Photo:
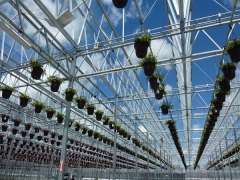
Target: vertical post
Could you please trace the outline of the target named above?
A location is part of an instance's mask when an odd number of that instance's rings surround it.
[[[230,174],[230,180],[232,180],[232,174],[230,162],[230,158],[228,158],[228,163]],[[226,136],[225,136],[226,150],[228,153],[228,145]]]
[[[223,158],[222,160],[223,157],[221,148],[221,144],[219,144],[221,157],[222,161],[221,165],[222,163],[223,176],[224,180],[225,180],[225,176],[223,164]]]
[[[218,169],[217,173],[218,171],[218,180],[220,180],[220,173]],[[215,154],[217,160],[217,152],[215,148]],[[214,160],[214,155],[212,155],[213,157]]]
[[[137,159],[137,147],[135,144],[135,178],[138,179],[138,172]],[[134,121],[136,121],[135,124],[135,138],[137,138],[137,119]]]
[[[124,13],[122,14],[123,18],[122,20],[123,20],[122,24],[123,22],[122,29],[122,42],[124,42],[124,38],[125,32],[124,34],[125,30],[124,32],[125,28],[125,9],[124,7],[122,11]]]
[[[8,154],[8,155],[7,159],[8,157],[7,162],[5,173],[5,177],[4,180],[7,180],[8,175],[8,171],[9,167],[10,159],[13,147],[13,142],[15,138],[13,136],[10,144],[10,148]]]
[[[66,151],[67,141],[69,125],[69,121],[71,109],[71,102],[67,102],[65,118],[64,129],[62,143],[61,153],[60,160],[60,166],[62,166],[62,171],[60,172],[59,170],[58,175],[58,180],[62,180],[63,172],[65,172],[65,167],[64,169],[66,157]],[[76,57],[75,56],[71,64],[71,68],[70,72],[72,76],[73,77],[75,76]],[[74,79],[72,78],[70,82],[69,83],[69,87],[73,87],[73,83]]]
[[[236,128],[234,128],[234,132],[235,144],[238,145],[238,141],[236,132]],[[240,151],[237,152],[238,162],[238,166],[240,169]]]
[[[115,173],[116,175],[116,151],[117,137],[116,129],[114,127],[114,151],[113,166],[113,180],[117,179],[116,178]],[[118,96],[116,96],[115,101],[115,112],[114,117],[115,123],[117,123],[117,119],[118,115],[117,117],[118,109]]]

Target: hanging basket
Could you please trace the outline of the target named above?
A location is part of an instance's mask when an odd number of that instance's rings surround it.
[[[20,106],[25,107],[27,106],[29,100],[25,98],[20,98]]]
[[[42,140],[42,136],[37,136],[37,140],[40,141]]]
[[[218,110],[218,111],[222,109],[223,105],[223,103],[222,102],[218,102],[218,101],[214,103],[215,109]]]
[[[88,130],[88,136],[91,137],[93,133],[94,132],[89,132]]]
[[[12,91],[4,89],[2,89],[2,97],[5,99],[9,99],[12,93]]]
[[[80,109],[84,109],[84,107],[86,103],[85,101],[78,101],[78,108]]]
[[[35,106],[35,113],[40,113],[42,111],[42,107],[40,106]]]
[[[154,73],[156,66],[154,63],[150,62],[145,62],[143,65],[144,72],[146,76],[152,76]]]
[[[230,82],[226,80],[224,80],[220,82],[219,81],[219,85],[222,91],[222,92],[227,93],[229,90],[230,92]]]
[[[5,122],[3,123],[8,122],[8,119],[11,118],[7,115],[2,115],[2,122]]]
[[[155,90],[158,89],[159,85],[158,81],[157,83],[157,78],[150,78],[149,81],[151,89]]]
[[[101,121],[102,117],[102,114],[96,114],[96,120]]]
[[[128,1],[129,0],[112,0],[112,2],[116,8],[123,8],[127,5]]]
[[[162,112],[162,114],[167,115],[168,113],[169,108],[161,108]]]
[[[229,80],[231,80],[235,78],[235,74],[236,68],[235,66],[228,66],[230,67],[226,67],[222,69],[222,71],[224,75],[225,78]]]
[[[103,123],[103,125],[108,125],[108,120],[104,120]]]
[[[45,112],[47,113],[47,118],[50,119],[53,117],[54,113],[51,111],[50,111]]]
[[[31,74],[31,77],[36,80],[39,80],[40,79],[43,72],[43,69],[40,67],[33,67]]]
[[[51,134],[51,138],[55,138],[56,135],[57,134],[52,132]]]
[[[5,132],[7,131],[8,127],[7,125],[2,125],[2,131]]]
[[[98,135],[94,135],[94,139],[97,139],[98,137]]]
[[[66,101],[72,101],[73,99],[74,93],[72,92],[67,92],[65,94],[67,95],[65,97]]]
[[[114,129],[114,125],[113,124],[109,124],[109,127],[110,129]]]
[[[58,146],[60,146],[61,142],[57,141],[56,144]]]
[[[35,129],[35,133],[39,133],[40,128],[38,127],[33,128]]]
[[[78,125],[76,128],[75,126],[75,131],[79,131],[80,129],[80,127]]]
[[[228,50],[228,53],[233,63],[234,62],[236,63],[240,61],[240,46],[238,45],[236,46],[235,46],[232,48]]]
[[[158,90],[153,92],[155,92],[155,97],[157,100],[161,100],[163,97],[163,92],[164,94],[163,90]]]
[[[27,124],[25,124],[25,130],[30,130],[31,126],[31,124],[29,123]]]
[[[58,92],[60,86],[60,82],[56,81],[52,81],[51,84],[51,91],[54,92]]]
[[[87,111],[88,115],[93,115],[94,111],[94,108],[88,108]]]
[[[136,54],[137,57],[143,59],[141,58],[145,58],[147,54],[147,51],[149,46],[147,42],[141,42],[139,41],[135,43],[134,46]]]
[[[50,141],[53,146],[55,142],[55,141],[56,140],[52,140]]]
[[[22,138],[23,136],[24,138],[27,134],[27,132],[23,131],[21,131]]]
[[[63,121],[63,117],[57,117],[57,122],[61,124]]]
[[[43,130],[44,136],[48,136],[49,131],[47,130],[45,130],[44,132]]]
[[[225,102],[225,98],[226,94],[224,93],[218,93],[217,95],[216,93],[216,98],[218,102]]]
[[[34,134],[32,133],[29,134],[31,140],[32,139],[34,138]]]
[[[82,134],[86,134],[87,130],[83,129]]]
[[[21,121],[22,120],[16,120],[15,118],[14,122],[14,126],[18,127],[20,125]]]
[[[18,129],[14,128],[12,130],[12,134],[16,135],[18,131]]]
[[[62,140],[63,136],[64,135],[58,135],[58,140]]]

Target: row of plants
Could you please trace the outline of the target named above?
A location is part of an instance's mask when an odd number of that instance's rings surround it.
[[[237,145],[223,155],[220,159],[215,161],[206,168],[208,170],[213,167],[217,165],[219,163],[221,162],[219,161],[223,161],[223,160],[228,158],[232,156],[240,151],[240,144]]]
[[[224,53],[230,55],[231,61],[224,64],[220,66],[221,71],[222,69],[223,75],[218,75],[218,77],[215,83],[215,89],[214,91],[215,97],[211,102],[209,111],[203,131],[196,159],[194,165],[194,169],[196,168],[203,152],[214,127],[221,110],[223,106],[223,102],[225,102],[226,96],[230,94],[230,81],[235,78],[236,63],[240,61],[240,54],[238,50],[240,49],[240,40],[239,38],[231,41],[224,47]]]
[[[176,126],[176,122],[173,120],[167,120],[166,122],[165,120],[165,125],[169,126],[168,127],[173,140],[179,154],[183,164],[185,168],[186,170],[187,168],[187,167],[184,156],[181,145],[179,139],[177,130]]]
[[[228,162],[224,164],[225,165],[220,164],[214,169],[216,170],[220,170],[224,168],[225,167],[229,166],[229,163]],[[238,158],[235,159],[230,161],[230,166],[235,167],[233,166],[237,166],[238,160]]]

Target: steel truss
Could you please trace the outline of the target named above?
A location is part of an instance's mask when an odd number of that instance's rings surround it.
[[[69,150],[65,152],[69,137],[112,153],[113,171],[106,174],[114,179],[125,176],[117,164],[119,154],[136,162],[133,170],[127,170],[127,175],[144,178],[146,173],[151,173],[151,168],[155,169],[154,179],[163,172],[170,175],[181,171],[182,166],[179,156],[166,126],[163,122],[172,118],[176,120],[180,140],[184,153],[185,159],[190,169],[196,159],[196,155],[208,110],[220,64],[227,60],[222,52],[225,44],[231,37],[234,31],[239,29],[240,10],[236,9],[230,11],[225,9],[225,5],[215,0],[211,2],[218,8],[222,8],[221,14],[203,15],[198,18],[194,18],[194,7],[193,0],[178,1],[171,0],[148,2],[150,7],[145,14],[141,8],[142,1],[134,0],[131,3],[137,14],[134,20],[142,22],[131,32],[125,27],[130,25],[125,9],[118,10],[121,21],[121,28],[114,23],[109,14],[112,7],[99,0],[75,0],[51,1],[56,12],[51,11],[46,2],[39,0],[2,0],[0,4],[0,21],[5,23],[32,47],[27,49],[20,45],[4,31],[0,30],[1,49],[0,59],[1,85],[10,85],[18,89],[8,101],[0,97],[0,106],[2,114],[8,114],[13,118],[20,118],[25,122],[29,122],[63,135],[60,158],[64,163],[69,154]],[[172,103],[175,108],[165,117],[158,108],[161,103],[154,98],[154,94],[146,83],[135,57],[133,45],[135,36],[145,32],[151,34],[152,42],[162,41],[155,53],[161,55],[165,49],[161,49],[164,42],[171,47],[171,53],[166,57],[158,56],[158,71],[166,74],[164,83],[170,86],[164,99]],[[200,161],[200,167],[204,169],[209,161],[213,161],[239,141],[239,71],[237,67],[236,77],[231,83],[232,94],[228,97]],[[147,145],[163,158],[168,163],[175,166],[176,170],[174,171],[161,161],[154,158],[125,139],[120,137],[100,122],[95,120],[95,116],[90,116],[83,110],[77,109],[76,104],[65,101],[64,89],[68,87],[73,87],[78,90],[78,95],[83,95],[112,119],[130,132],[132,137],[137,137],[143,144]],[[31,96],[33,101],[42,101],[49,107],[53,107],[59,112],[64,112],[66,121],[63,126],[52,120],[47,120],[44,113],[37,115],[29,104],[25,109],[19,106],[18,94],[25,93]],[[32,80],[28,61],[32,58],[36,58],[43,64],[48,76],[55,74],[63,78],[65,82],[56,93],[51,92],[45,76],[40,81]],[[78,133],[68,126],[70,118],[85,126],[110,137],[114,140],[114,146],[110,147]],[[166,11],[166,17],[168,24],[149,28],[149,22],[159,5],[164,6]],[[56,19],[68,9],[75,19],[65,27]],[[117,150],[117,143],[124,145],[134,152],[136,156],[130,156]],[[14,176],[10,157],[5,157],[6,173],[10,168],[12,176]],[[83,172],[92,175],[90,171],[94,171],[96,176],[106,177],[104,173],[82,167]],[[211,43],[210,48],[199,48],[201,38]],[[226,42],[217,38],[211,29],[216,29]],[[138,169],[144,163],[148,169],[139,174]],[[160,171],[159,167],[150,163],[152,161],[168,168]],[[34,174],[40,173],[45,168],[43,164],[33,164],[42,168]],[[81,164],[79,159],[76,175],[85,174],[79,171]],[[147,161],[139,159],[137,154],[145,156]],[[208,62],[212,70],[202,65]],[[58,168],[58,164],[52,163],[51,168]],[[71,169],[66,162],[64,170]],[[8,122],[11,130],[13,123]],[[98,168],[97,162],[93,168]],[[155,47],[149,48],[152,52]],[[19,130],[25,130],[21,126]],[[19,162],[22,166],[25,162]],[[228,32],[224,31],[227,26]],[[22,176],[22,172],[18,173]]]

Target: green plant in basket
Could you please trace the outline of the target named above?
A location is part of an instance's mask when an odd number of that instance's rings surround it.
[[[220,69],[223,70],[225,68],[232,67],[236,67],[236,64],[233,62],[230,62],[226,63],[220,66]]]
[[[214,94],[224,93],[221,88],[218,88],[214,90]],[[224,94],[229,95],[231,94],[231,91],[229,91]]]
[[[216,81],[216,84],[219,84],[223,81],[228,81],[228,79],[227,79],[223,76],[219,75]]]
[[[137,42],[146,42],[148,45],[149,47],[151,43],[151,36],[148,34],[144,34],[140,36],[136,36],[134,40],[135,44]]]
[[[169,108],[167,109],[172,109],[173,107],[173,105],[165,101],[164,100],[162,104],[161,104],[160,108],[166,109]]]
[[[64,114],[58,112],[56,116],[57,117],[64,117]]]
[[[2,86],[0,87],[0,91],[5,90],[12,91],[10,92],[15,92],[16,90],[16,89],[7,85]]]
[[[154,74],[152,76],[148,76],[145,78],[149,81],[151,78],[155,78],[159,79],[160,82],[162,82],[164,78],[164,74]]]
[[[42,68],[44,66],[35,59],[31,59],[29,62],[29,65],[31,68],[38,67]]]
[[[95,105],[93,104],[87,104],[86,107],[86,109],[92,108],[95,109]]]
[[[228,51],[236,46],[239,46],[240,44],[240,38],[235,38],[237,39],[234,39],[228,42],[228,43],[224,48],[223,52],[226,54],[228,54]]]
[[[87,101],[86,97],[84,96],[80,96],[76,98],[74,98],[74,100],[77,104],[79,101],[82,101],[86,103]]]
[[[105,120],[109,121],[110,119],[110,117],[105,115],[105,117],[104,115],[102,119]]]
[[[157,60],[156,56],[152,55],[152,54],[150,51],[147,56],[140,62],[139,61],[139,66],[143,68],[143,66],[146,62],[150,62],[155,64],[156,65],[157,64]]]
[[[74,127],[77,127],[82,128],[82,125],[80,123],[76,122],[74,123]]]
[[[61,78],[57,76],[53,75],[54,76],[49,76],[46,81],[47,82],[59,82],[60,84],[63,83],[64,80]]]
[[[163,91],[163,94],[166,95],[167,93],[164,86],[162,85],[161,87],[160,85],[158,89],[161,91]]]
[[[105,113],[101,110],[98,110],[93,113],[95,114],[99,114],[103,115]]]
[[[44,108],[44,111],[47,112],[53,112],[51,113],[56,114],[56,112],[55,108],[54,108],[48,107],[50,108]]]
[[[29,96],[25,94],[22,94],[18,97],[21,99],[27,99],[28,101],[32,101],[31,100],[30,96]]]
[[[77,94],[77,92],[74,88],[70,87],[64,90],[66,91],[64,91],[65,93],[68,92],[72,92],[73,94]]]
[[[46,107],[44,103],[36,101],[35,102],[31,102],[32,107],[33,106],[36,106],[44,108]]]

